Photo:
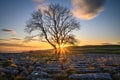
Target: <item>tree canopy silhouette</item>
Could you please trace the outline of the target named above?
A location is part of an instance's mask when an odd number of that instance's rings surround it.
[[[34,31],[38,31],[38,34],[34,36],[31,37],[32,38],[36,36],[38,36],[42,38],[42,40],[46,41],[47,42],[58,52],[56,52],[59,56],[60,52],[62,46],[63,47],[67,44],[73,44],[77,41],[74,36],[75,35],[71,34],[72,31],[80,28],[80,25],[79,20],[78,22],[76,18],[75,18],[70,10],[57,4],[55,5],[47,5],[49,6],[45,9],[40,9],[32,14],[32,18],[28,20],[26,27],[26,29],[25,29],[28,33],[32,33]],[[29,40],[31,38],[29,37],[28,37]]]

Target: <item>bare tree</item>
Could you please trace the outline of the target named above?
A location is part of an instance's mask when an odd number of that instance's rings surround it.
[[[73,30],[78,29],[80,28],[80,24],[73,15],[70,10],[57,4],[58,5],[49,5],[47,9],[43,10],[44,9],[40,9],[32,14],[32,17],[28,22],[25,30],[29,33],[31,33],[36,30],[37,32],[38,30],[38,34],[37,34],[34,36],[31,37],[39,36],[44,40],[50,44],[55,50],[57,55],[58,55],[58,59],[59,58],[61,51],[61,47],[63,47],[67,44],[73,44],[77,41],[76,40],[73,34],[70,34]]]

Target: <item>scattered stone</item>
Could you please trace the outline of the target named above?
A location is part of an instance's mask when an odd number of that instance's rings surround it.
[[[70,79],[74,79],[77,80],[75,79],[80,80],[85,80],[83,79],[92,80],[96,80],[100,79],[105,80],[112,80],[112,79],[109,73],[92,73],[90,74],[73,74],[69,76]]]

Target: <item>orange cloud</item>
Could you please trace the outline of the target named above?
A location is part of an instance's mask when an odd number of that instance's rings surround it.
[[[27,46],[23,44],[20,44],[14,43],[15,44],[11,43],[0,43],[0,46],[4,46],[17,47],[34,47],[32,46]]]
[[[72,1],[73,9],[72,11],[75,17],[86,20],[89,20],[94,18],[98,15],[104,10],[104,6],[105,0],[70,0]]]

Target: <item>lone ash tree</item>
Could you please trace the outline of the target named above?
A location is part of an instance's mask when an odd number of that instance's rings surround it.
[[[55,49],[55,52],[57,55],[58,60],[60,57],[61,52],[61,48],[65,46],[67,44],[73,44],[77,41],[76,40],[73,34],[70,34],[72,31],[80,28],[80,24],[73,15],[70,10],[57,4],[58,5],[49,5],[47,9],[40,9],[32,14],[32,18],[29,20],[28,21],[27,25],[25,30],[29,33],[32,33],[34,31],[38,31],[38,34],[34,36],[38,36],[40,37],[47,42]],[[32,37],[34,37],[33,35]]]

